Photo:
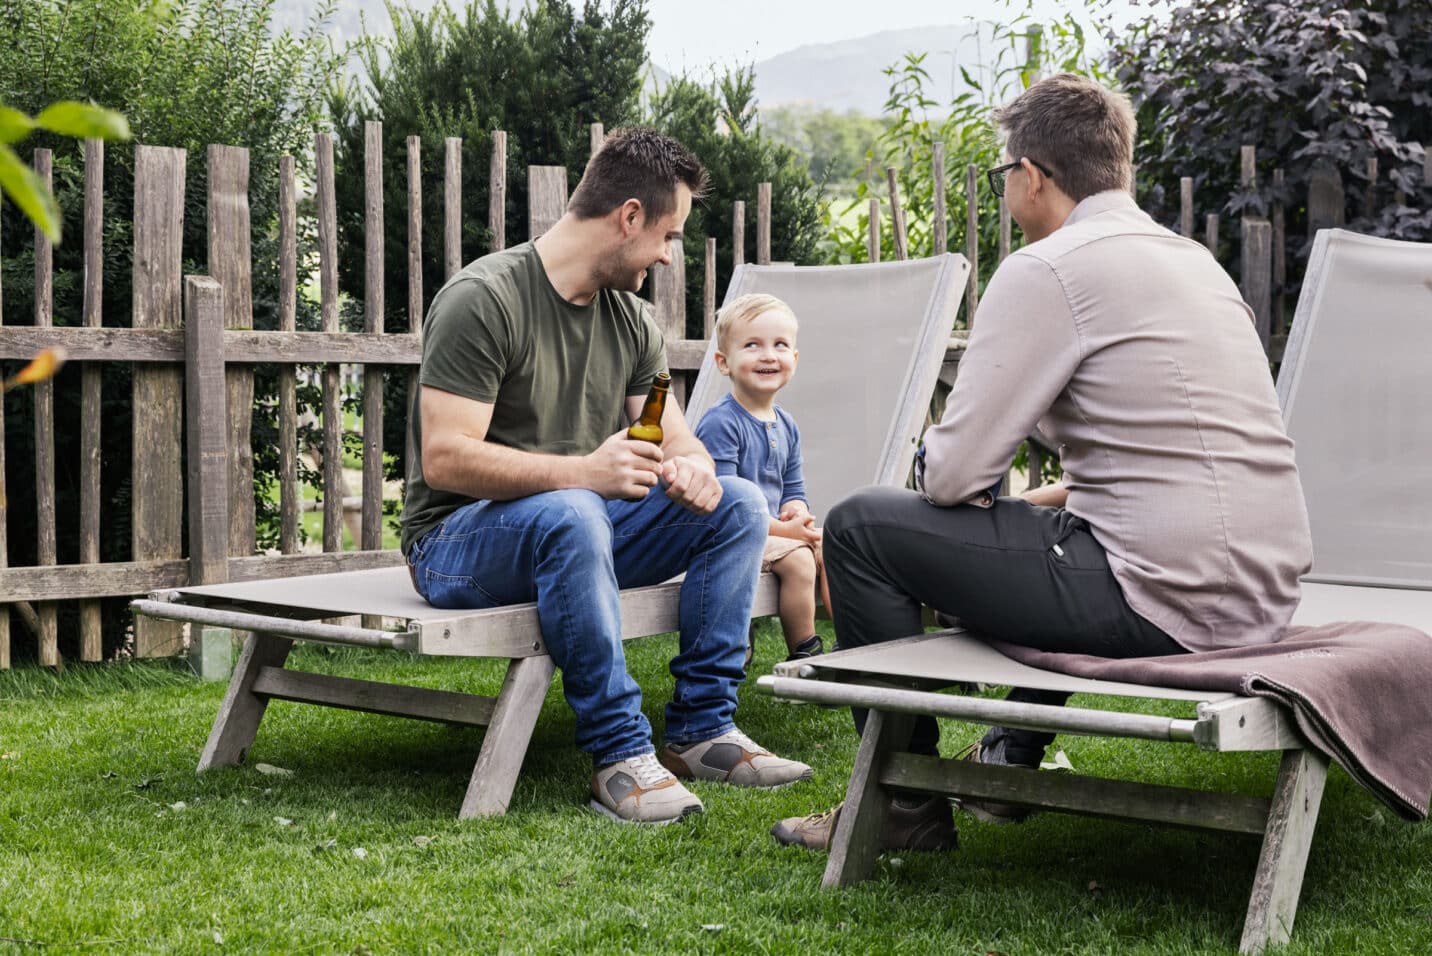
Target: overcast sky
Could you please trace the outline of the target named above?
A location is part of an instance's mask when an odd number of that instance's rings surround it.
[[[709,3],[693,0],[649,0],[653,24],[648,43],[651,60],[668,71],[698,70],[712,63],[728,65],[762,60],[806,44],[835,42],[884,30],[960,23],[969,18],[1007,21],[1025,6],[1026,0],[880,0],[718,0]],[[1110,0],[1108,6],[1122,23],[1153,8],[1167,8],[1169,0]],[[1063,0],[1028,0],[1034,17],[1047,17],[1073,11],[1083,14],[1088,4]]]

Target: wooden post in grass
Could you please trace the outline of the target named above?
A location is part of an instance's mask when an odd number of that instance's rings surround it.
[[[505,131],[495,130],[492,134],[492,143],[489,180],[489,228],[492,238],[491,251],[500,251],[506,248],[505,235],[506,165],[507,136]]]
[[[966,302],[967,327],[973,328],[979,297],[979,261],[978,170],[974,164],[968,164],[967,169],[966,185],[967,195],[966,255],[970,265]]]
[[[948,252],[948,232],[946,186],[945,153],[944,142],[938,141],[933,143],[932,152],[933,188],[932,207],[932,231],[933,235],[932,254],[937,256]]]
[[[367,120],[365,127],[365,278],[364,331],[371,336],[384,334],[385,293],[384,230],[384,195],[381,122]],[[380,550],[382,543],[384,385],[382,366],[370,363],[363,367],[363,427],[361,545],[362,550]],[[362,626],[380,628],[382,619],[372,618]]]
[[[880,220],[881,216],[879,199],[871,197],[868,203],[867,255],[869,263],[879,263],[881,254],[881,225]]]
[[[448,137],[444,142],[444,279],[451,278],[462,266],[461,237],[461,194],[462,138]]]
[[[897,260],[904,260],[908,258],[908,250],[899,192],[897,169],[889,165],[886,169],[889,198],[891,209],[893,250]]]
[[[715,238],[707,237],[705,244],[705,251],[703,297],[703,338],[709,340],[713,333],[716,305],[717,267],[717,247]]]
[[[1269,347],[1271,335],[1271,301],[1272,227],[1268,220],[1261,217],[1244,217],[1243,222],[1242,263],[1242,279],[1241,290],[1244,298],[1254,313],[1254,323],[1260,340],[1266,351]]]
[[[97,363],[85,362],[81,371],[81,403],[79,560],[80,564],[98,564],[100,559],[101,495],[101,369]],[[84,262],[83,325],[87,328],[102,327],[104,178],[103,174],[104,142],[98,139],[86,139],[85,144]],[[80,657],[82,661],[99,661],[102,657],[102,635],[101,606],[99,600],[84,600],[79,603]]]
[[[48,379],[34,384],[35,490],[37,513],[37,566],[57,565],[54,437],[54,380]],[[34,327],[43,328],[53,326],[53,250],[49,239],[37,225],[34,232]],[[40,625],[39,642],[39,663],[44,666],[58,666],[60,662],[58,647],[57,610],[54,603],[46,601],[37,604]],[[52,152],[47,149],[35,149],[34,154],[34,171],[47,192],[52,191]]]
[[[181,455],[183,370],[173,365],[134,366],[132,381],[132,443],[135,450],[132,475],[132,551],[135,562],[182,558],[183,470]],[[133,245],[133,328],[177,330],[182,327],[182,252],[186,154],[182,149],[135,146]],[[135,655],[143,658],[176,651],[181,645],[181,626],[138,616],[134,621]]]
[[[605,136],[603,123],[599,122],[594,122],[590,124],[589,133],[589,156],[595,154],[600,148],[604,142]]]
[[[757,210],[756,262],[759,265],[770,265],[771,258],[772,184],[767,182],[758,183]]]
[[[744,249],[745,229],[745,205],[744,201],[737,200],[732,202],[732,239],[733,243],[732,260],[733,274],[735,267],[745,263]]]
[[[342,501],[345,491],[341,469],[343,456],[340,396],[340,365],[330,362],[324,366],[322,373],[323,550],[327,552],[342,551]],[[318,134],[316,138],[317,205],[320,263],[320,307],[322,331],[332,333],[340,332],[338,312],[336,209],[332,141],[328,134]],[[453,265],[453,250],[450,246],[448,264]]]
[[[1219,233],[1219,216],[1216,214],[1207,214],[1205,226],[1205,244],[1212,255],[1216,258],[1218,253]]]
[[[997,264],[1002,263],[1011,251],[1011,218],[1008,206],[1004,197],[1000,197],[999,204],[999,239]]]
[[[1274,170],[1272,177],[1273,194],[1271,224],[1273,301],[1272,308],[1272,331],[1275,336],[1286,332],[1285,298],[1284,288],[1286,283],[1286,224],[1285,207],[1282,197],[1285,181],[1285,171],[1279,168]]]
[[[562,217],[567,203],[567,172],[564,166],[536,166],[528,166],[529,185],[528,240],[536,240]]]
[[[1190,238],[1193,236],[1194,222],[1193,191],[1193,177],[1180,177],[1180,235]]]
[[[208,257],[210,277],[223,289],[224,327],[230,329],[253,329],[252,275],[248,195],[249,175],[249,152],[243,148],[210,145],[208,149]],[[227,417],[230,470],[229,488],[233,496],[229,509],[228,554],[247,558],[256,551],[256,519],[253,489],[254,468],[249,409],[253,406],[254,382],[252,365],[233,364],[224,371],[228,389],[228,407],[236,413]]]
[[[293,554],[299,551],[298,517],[300,494],[297,477],[298,425],[296,394],[296,370],[294,364],[282,363],[278,371],[280,437],[279,442],[280,528],[280,549],[283,554]],[[296,330],[297,265],[297,243],[296,176],[294,157],[285,154],[279,160],[279,258],[280,264],[279,327],[281,332],[292,333]]]
[[[1316,161],[1310,169],[1307,202],[1308,235],[1311,239],[1319,229],[1341,227],[1345,221],[1345,194],[1340,172],[1336,166],[1326,159]]]
[[[420,337],[423,317],[422,228],[421,141],[419,136],[409,136],[407,140],[407,193],[408,205],[407,238],[408,292],[407,301],[409,333]],[[407,406],[410,415],[414,413],[418,387],[418,368],[414,367],[407,372]],[[413,430],[408,428],[405,443],[406,461],[413,461],[416,453],[413,443]]]

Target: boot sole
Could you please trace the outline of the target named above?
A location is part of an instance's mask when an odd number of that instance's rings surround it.
[[[1035,815],[1035,811],[1019,809],[1013,814],[1003,814],[990,811],[980,804],[973,801],[967,802],[954,799],[954,805],[970,816],[982,822],[997,825],[1015,825],[1025,822]]]
[[[591,799],[589,803],[590,808],[618,823],[648,826],[664,826],[684,820],[686,817],[702,813],[704,808],[698,805],[684,807],[678,816],[659,820],[643,820],[626,818],[619,815],[596,799]]]

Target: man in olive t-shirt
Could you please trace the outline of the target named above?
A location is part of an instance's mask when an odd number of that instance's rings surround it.
[[[410,416],[416,453],[409,468],[401,544],[420,594],[437,608],[484,608],[535,601],[547,649],[562,672],[565,695],[576,715],[577,744],[593,756],[592,807],[622,822],[666,823],[703,809],[678,777],[771,788],[811,776],[809,766],[772,755],[740,732],[733,723],[749,618],[766,532],[764,501],[755,485],[738,478],[717,478],[710,458],[673,401],[666,406],[661,447],[625,437],[653,377],[666,368],[662,337],[635,294],[653,263],[670,263],[670,241],[679,237],[692,202],[706,188],[706,170],[682,145],[649,129],[615,131],[590,161],[562,219],[536,241],[481,258],[459,272],[437,293],[426,317],[417,413]],[[666,743],[657,757],[637,686],[627,672],[621,642],[619,588],[655,584],[685,572],[680,598],[680,651],[671,664],[676,690],[666,709]]]

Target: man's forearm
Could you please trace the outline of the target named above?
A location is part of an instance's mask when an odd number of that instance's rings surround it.
[[[585,470],[583,457],[553,455],[523,451],[483,440],[468,439],[459,446],[434,455],[431,463],[424,461],[424,477],[431,488],[462,494],[476,499],[509,500],[551,491],[585,487]]]
[[[714,472],[716,464],[701,441],[692,434],[671,440],[663,445],[663,453],[666,458],[684,457],[703,462]]]

